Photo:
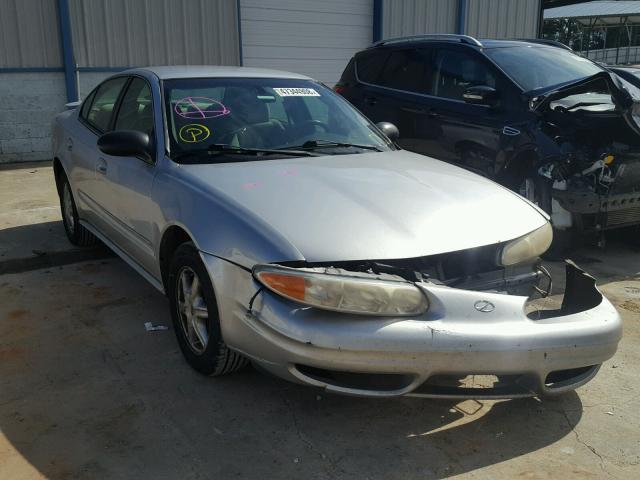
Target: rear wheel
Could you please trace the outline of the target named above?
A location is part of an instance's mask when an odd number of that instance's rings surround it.
[[[233,372],[247,364],[247,360],[243,356],[227,347],[222,337],[216,299],[209,275],[193,243],[188,242],[179,246],[172,259],[168,284],[174,328],[179,345],[184,356],[191,367],[202,374],[217,376]]]
[[[91,246],[98,243],[98,239],[88,230],[84,226],[80,224],[76,206],[68,179],[64,173],[61,173],[60,186],[60,199],[61,211],[63,223],[67,237],[72,244],[79,246]]]

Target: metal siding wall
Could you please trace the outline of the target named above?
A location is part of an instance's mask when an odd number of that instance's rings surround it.
[[[382,37],[386,38],[427,33],[456,33],[457,26],[458,0],[385,0],[383,6],[383,28]]]
[[[367,0],[245,0],[241,0],[242,39],[244,66],[264,67],[303,73],[332,86],[336,82],[353,54],[371,44],[373,31],[373,0]]]
[[[467,16],[465,33],[480,38],[536,38],[538,33],[540,0],[467,0]]]
[[[184,64],[239,65],[239,37],[237,27],[237,5],[235,0],[70,0],[71,20],[76,61],[80,67],[107,67]]]
[[[0,67],[60,67],[62,64],[56,0],[1,0],[0,11]]]

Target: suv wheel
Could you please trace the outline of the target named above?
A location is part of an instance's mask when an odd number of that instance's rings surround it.
[[[60,199],[61,211],[63,223],[67,237],[72,244],[79,246],[91,246],[98,243],[98,239],[88,230],[80,224],[76,206],[68,179],[63,172],[61,178],[59,194]]]
[[[247,364],[246,358],[227,347],[222,337],[215,294],[208,274],[193,243],[187,242],[178,247],[171,262],[168,290],[175,333],[183,355],[191,367],[202,374],[217,376],[233,372]]]

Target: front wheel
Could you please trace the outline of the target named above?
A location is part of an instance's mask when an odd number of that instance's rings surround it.
[[[175,333],[182,352],[189,365],[197,371],[205,375],[218,376],[233,372],[247,364],[247,360],[243,356],[227,347],[222,337],[216,299],[209,275],[193,243],[187,242],[178,247],[171,262],[168,290]]]

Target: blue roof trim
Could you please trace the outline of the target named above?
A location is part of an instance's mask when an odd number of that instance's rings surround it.
[[[64,67],[0,67],[0,73],[35,73],[58,72],[64,72]]]

